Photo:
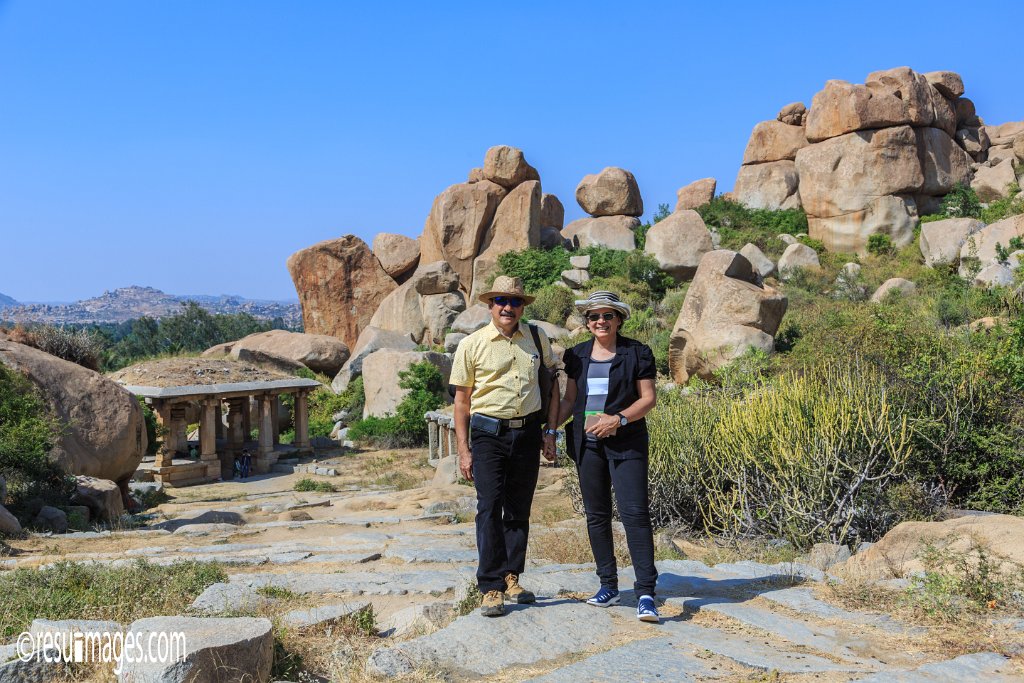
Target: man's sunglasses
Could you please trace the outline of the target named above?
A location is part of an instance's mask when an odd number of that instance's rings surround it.
[[[617,313],[607,312],[602,314],[597,313],[587,314],[586,316],[587,320],[591,322],[595,322],[599,320],[609,321],[616,317]]]
[[[494,303],[501,307],[508,305],[514,308],[518,308],[524,304],[524,299],[517,297],[497,296],[493,298]]]

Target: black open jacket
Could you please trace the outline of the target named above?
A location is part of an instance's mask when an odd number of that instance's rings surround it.
[[[616,354],[609,371],[609,387],[604,412],[613,415],[626,409],[638,399],[637,380],[656,378],[656,367],[653,353],[647,345],[619,334],[616,343]],[[568,380],[576,382],[577,392],[571,420],[566,426],[566,447],[569,455],[575,462],[582,452],[587,392],[587,377],[594,341],[590,339],[566,350],[563,357]],[[641,419],[619,428],[615,435],[601,440],[606,456],[611,459],[648,458],[649,440],[646,419]]]

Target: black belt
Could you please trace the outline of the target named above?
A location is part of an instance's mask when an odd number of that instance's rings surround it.
[[[523,428],[529,424],[540,419],[540,410],[534,413],[523,417],[506,419],[500,418],[492,418],[499,421],[504,429],[519,429]],[[494,416],[486,416],[490,418]]]

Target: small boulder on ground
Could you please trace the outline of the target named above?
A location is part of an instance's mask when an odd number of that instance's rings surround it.
[[[22,528],[20,523],[17,518],[4,507],[0,504],[0,534],[14,535],[22,533]]]
[[[77,476],[76,481],[76,491],[72,498],[73,503],[84,505],[89,508],[92,518],[104,521],[111,521],[119,519],[125,512],[122,496],[118,485],[111,481],[87,476]]]
[[[363,362],[368,355],[383,348],[411,351],[417,347],[410,334],[368,326],[362,330],[356,343],[351,356],[334,378],[332,388],[336,394],[345,390],[349,382],[361,375]]]
[[[576,189],[576,198],[580,206],[592,216],[639,216],[643,214],[643,201],[635,177],[627,170],[615,167],[607,167],[599,173],[587,175],[583,178]]]
[[[704,255],[714,249],[711,235],[700,215],[694,210],[686,209],[681,211],[677,211],[655,224],[648,230],[644,251],[655,258],[663,271],[667,272],[678,283],[692,278]]]
[[[32,522],[32,526],[45,531],[50,531],[58,534],[67,532],[68,528],[68,519],[66,514],[60,509],[50,506],[43,506]]]
[[[776,269],[775,263],[768,257],[764,254],[762,250],[752,243],[748,243],[738,252],[747,259],[762,278],[770,276]]]
[[[951,218],[922,224],[919,241],[920,249],[925,261],[925,265],[933,268],[937,266],[956,264],[960,256],[961,249],[969,236],[984,228],[985,224],[979,220],[972,218]]]
[[[1016,182],[1016,177],[1013,159],[1007,158],[993,166],[981,166],[975,170],[971,186],[977,194],[979,199],[984,202],[990,202],[1007,196],[1010,184]]]
[[[890,295],[897,291],[902,296],[911,296],[916,290],[916,283],[902,278],[891,278],[883,283],[872,295],[870,299],[872,303],[879,303],[883,301]]]
[[[1007,287],[1013,285],[1014,281],[1014,274],[1012,269],[1008,266],[1001,263],[993,263],[982,269],[973,279],[973,285],[988,288],[999,286]]]
[[[815,269],[820,268],[820,262],[817,252],[812,248],[800,242],[795,242],[787,247],[780,258],[778,264],[778,270],[782,279],[787,279],[796,268],[810,268]]]

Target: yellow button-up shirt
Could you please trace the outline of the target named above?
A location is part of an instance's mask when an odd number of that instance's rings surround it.
[[[504,419],[523,417],[540,410],[542,406],[540,391],[537,378],[540,358],[531,333],[526,324],[522,322],[511,338],[505,337],[492,321],[465,338],[457,346],[449,381],[452,385],[471,388],[470,411]],[[547,336],[542,329],[538,329],[544,363],[549,368],[555,366],[552,350]]]

